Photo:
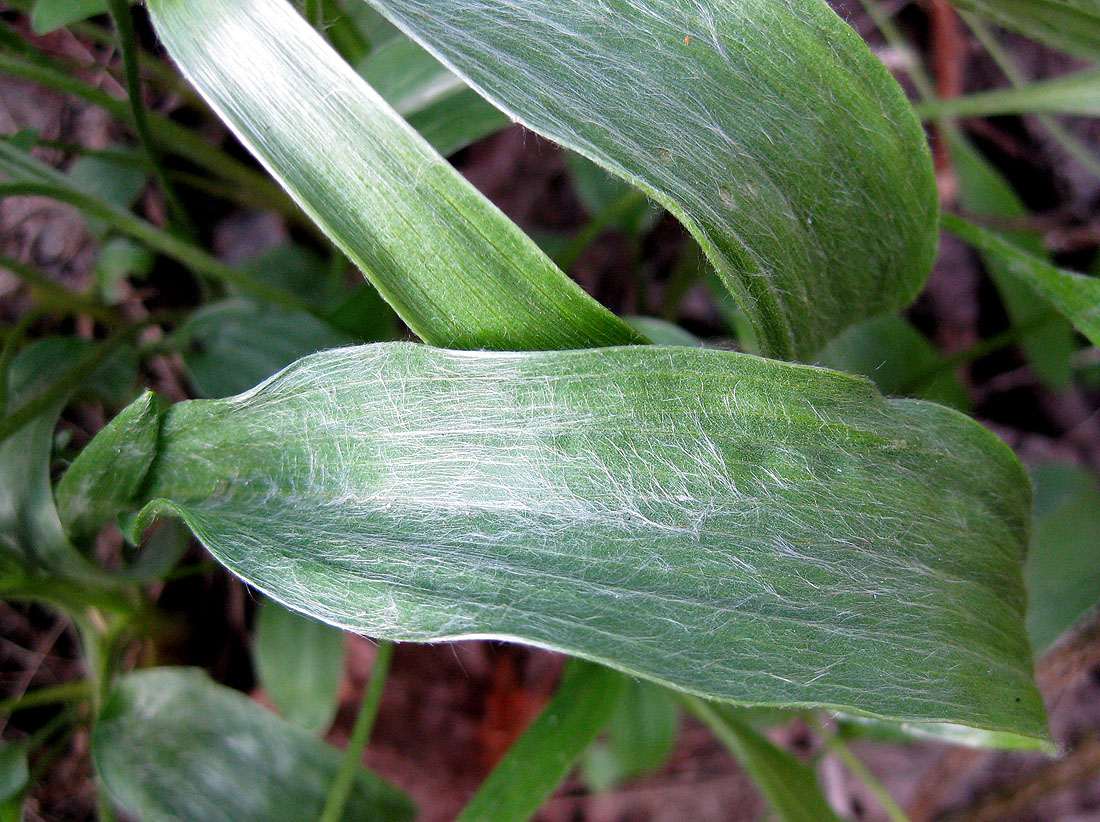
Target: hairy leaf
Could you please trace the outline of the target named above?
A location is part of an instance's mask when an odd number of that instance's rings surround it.
[[[464,809],[455,822],[527,822],[568,774],[573,763],[607,722],[615,708],[625,683],[621,675],[606,668],[573,659],[567,665],[562,682],[554,696],[532,724],[509,750]]]
[[[1000,263],[1003,271],[1027,284],[1045,299],[1095,345],[1100,346],[1100,278],[1091,277],[1063,269],[1031,255],[994,233],[952,215],[944,214],[944,227],[989,258],[996,258]]]
[[[371,0],[372,4],[510,116],[637,185],[671,211],[695,235],[756,326],[765,353],[786,358],[807,357],[849,323],[903,306],[916,294],[927,275],[935,251],[936,194],[925,138],[899,87],[855,33],[820,0],[746,0],[679,3],[662,0],[524,0]]]
[[[114,801],[143,822],[282,822],[289,819],[317,819],[341,761],[340,753],[304,731],[289,725],[242,694],[212,682],[205,673],[194,669],[156,668],[123,675],[103,708],[92,737],[92,752],[97,770]],[[415,811],[407,796],[363,768],[356,775],[345,818],[370,822],[412,820]]]
[[[1043,738],[1043,710],[1031,680],[1021,576],[1029,504],[1027,478],[1009,450],[981,426],[948,409],[919,401],[883,400],[864,379],[721,351],[640,346],[586,351],[513,354],[447,351],[396,342],[334,351],[306,358],[256,389],[233,399],[179,403],[164,418],[144,519],[159,511],[178,511],[217,558],[241,577],[290,607],[348,629],[398,641],[498,636],[560,650],[701,695],[742,703],[837,707],[888,718],[951,722]]]
[[[458,348],[508,348],[522,337],[530,348],[565,348],[644,341],[557,269],[532,241],[459,175],[282,0],[153,0],[148,4],[155,26],[177,64],[237,135],[373,283],[409,326],[427,342]]]
[[[344,633],[336,628],[287,609],[271,599],[263,601],[258,613],[253,649],[259,680],[286,721],[313,733],[325,732],[331,724],[338,707],[339,685],[345,662]]]
[[[508,118],[476,93],[424,49],[405,36],[398,36],[368,54],[358,65],[360,75],[441,154],[447,156],[508,125]]]
[[[961,9],[973,12],[998,24],[1090,60],[1100,59],[1100,7],[1092,0],[950,0]]]

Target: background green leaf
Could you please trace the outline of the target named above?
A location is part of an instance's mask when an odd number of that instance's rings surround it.
[[[313,733],[325,732],[331,724],[338,707],[339,685],[345,662],[345,641],[343,631],[299,613],[287,609],[273,600],[265,599],[258,610],[253,651],[259,680],[284,718],[291,724]]]
[[[427,0],[371,0],[373,4],[511,117],[639,186],[681,220],[697,238],[754,323],[765,354],[786,358],[807,357],[850,322],[901,307],[915,296],[926,276],[935,251],[936,197],[925,138],[899,87],[853,31],[820,0],[673,4],[656,0],[602,3],[591,0],[530,0],[524,3]]]
[[[777,747],[741,717],[737,708],[708,704],[696,699],[689,698],[686,703],[692,711],[733,754],[768,801],[776,817],[783,822],[840,822],[820,791],[815,774],[809,766],[791,754]]]
[[[1013,455],[986,430],[952,411],[919,401],[883,401],[865,381],[826,371],[706,349],[640,347],[522,354],[462,353],[396,343],[326,352],[301,361],[252,392],[229,400],[185,402],[169,409],[148,491],[152,510],[177,510],[216,557],[247,581],[289,606],[350,630],[399,641],[488,636],[516,639],[582,656],[688,691],[746,703],[835,706],[883,717],[953,722],[1043,738],[1043,711],[1031,681],[1020,575],[1028,504],[1027,481]]]
[[[1001,270],[1025,283],[1046,300],[1095,345],[1100,346],[1100,278],[1091,277],[1063,269],[1031,255],[994,233],[952,215],[945,214],[943,218],[945,228],[991,259],[996,259]]]
[[[1087,610],[1100,601],[1100,481],[1083,467],[1060,463],[1046,463],[1035,467],[1031,474],[1036,491],[1032,540],[1025,568],[1025,575],[1029,604],[1027,619],[1028,632],[1036,654],[1042,653]]]
[[[115,802],[144,822],[284,822],[289,819],[316,819],[341,760],[339,752],[260,707],[242,694],[212,682],[204,673],[195,669],[157,668],[122,675],[101,713],[92,735],[92,753],[97,771]],[[359,770],[348,802],[346,819],[383,822],[413,819],[414,808],[406,796],[364,768]]]
[[[574,762],[606,723],[616,707],[626,680],[621,675],[604,667],[572,659],[567,663],[563,678],[554,696],[532,724],[508,751],[460,814],[456,822],[527,822],[569,773]]]
[[[1023,87],[1000,89],[937,101],[920,107],[921,115],[928,117],[967,117],[1030,113],[1076,114],[1086,116],[1100,116],[1100,72],[1091,70],[1074,73],[1048,80],[1032,82]]]
[[[1100,59],[1100,8],[1091,0],[950,0],[962,10],[973,12],[998,24],[1079,56],[1094,61]]]
[[[1033,329],[1021,337],[1020,344],[1035,372],[1045,383],[1056,390],[1067,389],[1072,377],[1071,356],[1078,346],[1075,333],[1070,323],[1055,313],[1029,283],[1015,276],[1001,255],[982,253],[982,262],[1003,300],[1007,312],[1016,328]],[[1023,202],[1002,174],[994,167],[957,131],[949,129],[945,136],[958,183],[960,204],[971,213],[1009,219],[1028,217],[1028,212]],[[1037,234],[1025,231],[1001,232],[1004,237],[1029,253],[1048,262],[1050,258]]]

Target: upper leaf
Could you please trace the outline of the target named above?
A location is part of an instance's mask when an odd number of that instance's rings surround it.
[[[644,341],[557,269],[532,242],[441,157],[283,0],[152,0],[148,5],[158,32],[186,76],[246,145],[371,281],[411,328],[426,342],[456,348],[510,348],[523,338],[527,348],[565,348]]]
[[[1017,460],[990,432],[955,412],[920,401],[883,400],[864,379],[713,350],[640,346],[586,351],[505,354],[449,352],[403,343],[328,351],[301,361],[252,391],[229,400],[184,402],[167,411],[145,498],[153,500],[145,514],[174,509],[223,564],[282,603],[342,627],[384,638],[422,641],[482,636],[510,638],[592,659],[700,695],[742,703],[831,706],[888,718],[950,722],[1043,737],[1043,709],[1031,680],[1021,577],[1029,493]]]
[[[931,163],[921,127],[897,84],[859,38],[822,0],[702,0],[688,4],[663,0],[476,0],[369,0],[493,103],[532,129],[588,157],[642,188],[676,215],[696,237],[753,322],[766,355],[804,359],[851,322],[901,307],[916,295],[930,268],[936,245],[936,193]]]

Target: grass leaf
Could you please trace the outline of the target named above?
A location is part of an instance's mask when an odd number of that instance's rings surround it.
[[[153,0],[148,5],[158,32],[177,64],[229,126],[354,263],[358,265],[414,332],[427,342],[458,348],[507,348],[526,338],[526,348],[565,348],[643,341],[560,272],[532,241],[459,175],[282,0]]]
[[[607,723],[617,704],[626,680],[620,675],[606,668],[577,660],[570,660],[555,695],[531,725],[508,751],[457,818],[456,822],[527,822],[568,774],[574,762]]]

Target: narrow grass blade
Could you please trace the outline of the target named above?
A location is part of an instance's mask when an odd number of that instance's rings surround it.
[[[1015,733],[1040,746],[1045,734],[1041,702],[1031,681],[1021,576],[1029,503],[1028,480],[1012,453],[988,431],[954,411],[916,400],[884,400],[861,378],[715,350],[637,346],[598,350],[512,354],[444,351],[402,342],[329,351],[300,361],[255,390],[231,399],[180,403],[166,413],[149,484],[136,504],[151,500],[139,525],[157,512],[178,512],[221,563],[283,604],[344,628],[386,639],[422,641],[478,636],[513,639],[591,659],[684,691],[738,703],[835,707],[886,718],[954,723]]]
[[[1093,61],[1100,60],[1100,8],[1091,0],[950,0],[958,7],[1047,44]]]
[[[931,119],[946,117],[977,117],[1032,113],[1067,114],[1100,117],[1100,72],[1090,69],[1049,80],[1032,82],[1024,86],[967,95],[922,105],[918,110],[923,117]]]
[[[561,684],[550,702],[504,757],[460,814],[456,822],[527,822],[568,775],[575,761],[607,723],[615,709],[626,679],[615,672],[594,664],[574,660],[569,662]]]
[[[512,118],[591,159],[639,187],[674,214],[694,234],[755,325],[765,354],[785,358],[806,358],[849,323],[901,307],[913,298],[927,275],[936,247],[936,193],[925,137],[900,88],[857,35],[820,0],[669,2],[665,0],[487,0],[371,0],[372,4]]]
[[[1019,329],[1041,326],[1021,337],[1020,344],[1037,375],[1054,390],[1064,390],[1072,380],[1071,357],[1078,346],[1075,332],[1068,320],[1048,316],[1050,309],[1032,286],[1005,270],[1007,263],[998,255],[981,254],[983,265],[997,289],[1014,326]],[[958,181],[960,203],[968,212],[1006,219],[1027,218],[1028,212],[1023,202],[1006,178],[979,153],[961,133],[949,128],[943,133]],[[1049,264],[1050,257],[1037,233],[1024,231],[1002,232],[1004,237],[1025,251]]]
[[[985,255],[1000,260],[1005,272],[1027,284],[1043,297],[1095,345],[1100,346],[1100,279],[1065,270],[1031,255],[994,233],[952,215],[944,214],[943,219],[945,228]]]
[[[411,328],[427,342],[458,348],[508,348],[521,336],[530,348],[564,348],[643,341],[559,271],[534,243],[459,175],[282,0],[153,0],[148,5],[158,32],[181,69],[238,136],[370,280]]]
[[[748,723],[742,720],[735,709],[726,709],[708,704],[695,698],[685,700],[688,707],[730,751],[746,771],[771,806],[776,818],[782,822],[840,822],[840,818],[834,813],[822,793],[813,770],[793,755],[777,747]]]
[[[275,822],[316,819],[322,809],[328,786],[340,763],[340,753],[301,729],[289,725],[240,693],[215,683],[201,670],[175,668],[155,668],[123,675],[109,698],[93,731],[91,749],[96,768],[111,797],[127,812],[147,822]],[[406,796],[373,773],[360,768],[348,804],[348,818],[370,822],[405,822],[414,818],[414,807]]]

